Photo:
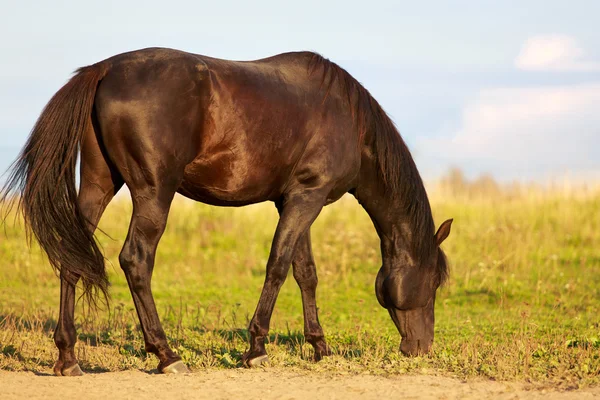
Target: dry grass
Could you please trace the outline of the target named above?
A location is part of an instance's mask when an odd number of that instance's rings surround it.
[[[453,233],[444,245],[452,267],[450,283],[438,293],[436,308],[436,342],[432,356],[405,359],[398,352],[399,336],[387,314],[376,302],[373,285],[380,262],[378,239],[367,216],[351,197],[326,208],[313,227],[313,244],[320,280],[318,295],[321,322],[336,355],[316,364],[311,361],[312,349],[303,341],[300,293],[291,275],[283,288],[273,317],[271,343],[268,347],[273,366],[291,366],[311,370],[389,374],[412,372],[523,381],[567,388],[600,384],[600,191],[597,187],[579,188],[478,188],[471,183],[459,190],[443,183],[432,189],[432,204],[437,222],[454,217]],[[158,308],[171,343],[193,369],[239,367],[241,354],[247,348],[246,326],[258,299],[271,239],[278,216],[272,204],[237,209],[214,208],[178,199],[173,207],[167,230],[159,247],[153,285]],[[59,283],[38,250],[27,251],[22,228],[9,225],[0,241],[0,370],[44,370],[52,366],[57,353],[51,338],[58,310]],[[83,367],[90,370],[152,369],[158,363],[154,356],[146,354],[130,294],[116,259],[126,233],[131,207],[125,198],[110,205],[100,226],[107,235],[98,235],[108,258],[112,289],[112,308],[93,316],[77,313],[78,342],[77,351]]]

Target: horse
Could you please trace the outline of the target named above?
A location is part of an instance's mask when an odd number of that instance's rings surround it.
[[[274,202],[280,216],[272,243],[261,294],[249,327],[249,348],[242,357],[243,366],[253,367],[268,362],[265,343],[276,298],[292,264],[294,277],[302,293],[305,340],[313,345],[315,361],[331,354],[318,319],[316,301],[317,273],[311,247],[310,226],[324,207],[350,192],[370,216],[381,243],[382,265],[377,274],[375,288],[378,303],[387,310],[401,337],[400,351],[407,356],[429,353],[434,339],[434,305],[437,290],[449,276],[446,257],[440,246],[450,233],[451,218],[435,230],[429,199],[412,156],[393,122],[369,92],[343,68],[314,52],[292,52],[252,61],[230,61],[164,48],[150,48],[119,54],[79,70],[49,101],[35,124],[0,193],[3,202],[16,193],[27,230],[36,238],[60,278],[60,310],[54,337],[59,354],[53,369],[56,376],[82,375],[74,350],[77,337],[74,321],[75,291],[79,282],[89,304],[109,300],[104,258],[93,235],[105,208],[124,184],[130,190],[133,209],[127,237],[118,258],[135,303],[147,351],[157,356],[161,373],[185,373],[190,371],[168,344],[150,289],[157,246],[165,228],[170,206],[176,193],[209,205],[237,207],[267,201]],[[79,190],[75,189],[78,156],[80,160]]]

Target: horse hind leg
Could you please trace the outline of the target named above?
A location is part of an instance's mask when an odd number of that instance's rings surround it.
[[[90,231],[94,232],[99,221],[107,205],[123,184],[121,177],[109,164],[97,142],[95,135],[91,131],[82,143],[81,156],[81,171],[80,188],[77,201],[81,212],[88,221]],[[83,374],[76,359],[74,348],[77,339],[77,335],[74,323],[75,293],[75,286],[80,276],[67,276],[66,271],[61,273],[60,306],[59,316],[54,334],[54,341],[60,353],[54,367],[54,373],[59,376],[77,376]]]
[[[156,249],[166,226],[167,218],[171,202],[175,193],[175,188],[169,188],[168,185],[156,187],[146,185],[130,187],[133,201],[133,213],[126,241],[119,257],[120,265],[125,273],[138,315],[143,333],[147,351],[155,354],[159,360],[158,371],[165,373],[185,373],[189,371],[179,356],[172,351],[168,344],[166,336],[161,324],[151,290],[151,279],[154,266]]]
[[[163,146],[150,146],[137,158],[133,156],[134,149],[128,148],[125,142],[114,139],[116,145],[109,149],[109,155],[114,150],[116,164],[131,193],[133,208],[128,234],[119,257],[119,263],[126,277],[143,333],[146,351],[155,354],[159,360],[158,370],[163,373],[185,373],[189,371],[179,356],[170,348],[158,314],[151,287],[151,280],[155,262],[156,250],[166,226],[168,215],[173,198],[182,180],[185,166],[182,161],[171,157],[163,152]],[[162,137],[149,131],[144,138]],[[167,166],[163,161],[168,159],[174,161]]]

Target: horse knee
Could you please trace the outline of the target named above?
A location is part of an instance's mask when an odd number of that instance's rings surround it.
[[[304,265],[294,264],[294,270],[293,268],[294,277],[297,282],[299,286],[302,290],[315,290],[318,284],[318,278],[313,263],[309,263]]]
[[[274,268],[268,272],[268,277],[274,284],[278,285],[283,284],[283,283],[287,277],[287,276],[289,269],[287,268]]]

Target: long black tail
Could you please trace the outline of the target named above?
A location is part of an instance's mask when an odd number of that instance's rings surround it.
[[[103,256],[78,205],[75,176],[77,157],[82,136],[87,129],[91,129],[91,119],[95,95],[98,83],[106,73],[106,67],[100,64],[79,69],[70,81],[55,94],[46,106],[35,125],[22,152],[12,166],[6,183],[0,192],[0,201],[7,202],[12,194],[20,195],[17,209],[22,213],[29,237],[32,233],[46,253],[53,268],[63,272],[62,276],[74,283],[81,279],[85,297],[95,306],[98,293],[108,300],[108,283]]]

